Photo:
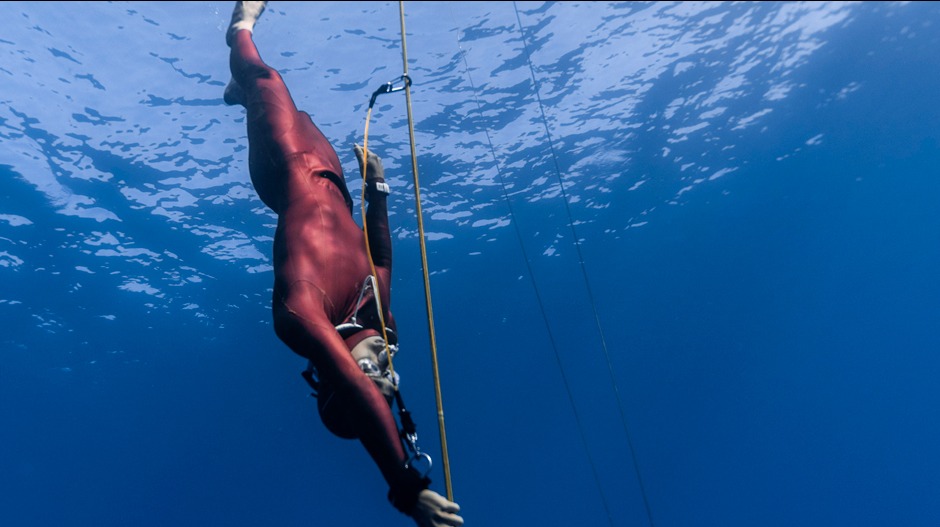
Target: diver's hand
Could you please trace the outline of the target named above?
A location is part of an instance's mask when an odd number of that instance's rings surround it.
[[[424,489],[419,493],[417,502],[414,510],[411,516],[419,527],[458,527],[463,525],[464,521],[462,517],[457,514],[461,508],[456,503],[452,502],[435,492],[429,489]]]
[[[368,163],[366,167],[366,181],[368,182],[375,181],[384,182],[384,170],[381,159],[372,150],[368,150]],[[363,166],[363,150],[361,146],[357,144],[354,147],[354,149],[361,172]]]

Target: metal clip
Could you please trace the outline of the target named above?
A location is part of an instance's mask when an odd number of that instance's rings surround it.
[[[411,79],[407,74],[403,74],[397,79],[388,82],[379,87],[372,95],[369,106],[370,110],[372,108],[377,97],[382,94],[395,92],[403,90],[407,87],[411,87]],[[401,85],[396,85],[395,82],[401,82]]]
[[[406,462],[405,467],[409,469],[413,469],[423,477],[427,477],[431,470],[433,461],[431,457],[428,454],[418,451]],[[425,465],[422,469],[417,466],[423,464]]]

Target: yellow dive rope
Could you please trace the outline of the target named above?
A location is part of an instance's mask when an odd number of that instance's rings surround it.
[[[441,440],[442,461],[447,499],[454,501],[446,437],[440,377],[439,372],[428,269],[417,162],[410,86],[410,82],[404,82],[405,92],[416,204],[416,210],[422,266],[423,271],[432,363],[439,429]],[[368,132],[372,109],[370,104],[367,114],[364,132],[362,162],[361,171],[363,180],[361,206],[366,248],[372,274],[374,278],[376,273],[369,245],[366,215],[366,189],[368,157]],[[408,67],[404,10],[403,1],[399,1],[401,30],[403,67],[402,79],[408,80]],[[388,342],[383,310],[378,288],[376,288],[375,295],[389,362],[389,368],[394,379],[394,368]]]

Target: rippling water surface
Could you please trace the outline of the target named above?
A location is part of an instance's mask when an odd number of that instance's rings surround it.
[[[937,211],[940,109],[940,3],[712,2],[405,2],[407,52],[420,189],[454,489],[469,525],[780,526],[936,525],[940,467],[938,414],[940,215]],[[0,276],[0,523],[7,525],[410,525],[387,504],[383,481],[358,444],[336,439],[323,430],[299,373],[304,363],[276,340],[270,324],[271,244],[276,217],[257,199],[248,178],[244,111],[221,101],[229,75],[225,34],[231,2],[6,2],[0,47]],[[349,177],[358,174],[351,145],[362,142],[369,95],[404,71],[398,2],[271,2],[254,35],[264,59],[282,73],[296,101],[334,142]],[[443,489],[406,102],[398,92],[378,97],[369,130],[368,145],[385,159],[396,255],[393,305],[405,343],[396,367],[419,425],[421,445],[435,457],[434,487]],[[360,183],[348,177],[356,201]]]

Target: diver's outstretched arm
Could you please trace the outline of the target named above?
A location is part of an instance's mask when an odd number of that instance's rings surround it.
[[[368,203],[366,214],[366,225],[370,251],[373,263],[376,268],[382,302],[386,312],[384,316],[388,317],[388,308],[391,304],[390,295],[391,272],[392,266],[392,245],[388,218],[387,201],[388,189],[384,177],[384,168],[380,157],[369,149],[364,184],[366,188],[366,199]],[[357,144],[354,149],[361,171],[363,167],[363,148]]]

